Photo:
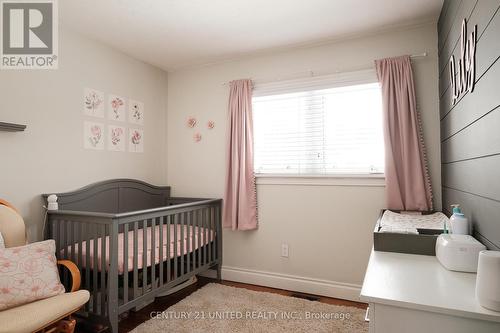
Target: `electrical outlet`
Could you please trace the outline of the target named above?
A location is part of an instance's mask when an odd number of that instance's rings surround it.
[[[289,257],[289,245],[286,243],[282,243],[281,250],[281,256],[287,258]]]

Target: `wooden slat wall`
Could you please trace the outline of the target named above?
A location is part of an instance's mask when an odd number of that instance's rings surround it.
[[[475,236],[492,249],[500,250],[500,59],[500,0],[445,0],[438,24],[439,44],[439,66],[440,80],[439,84],[441,121],[443,205],[444,210],[449,212],[451,203],[459,203],[473,223]],[[476,84],[474,92],[460,97],[454,106],[451,101],[449,73],[449,60],[452,54],[456,59],[460,58],[460,42],[461,24],[465,17],[469,34],[477,24],[476,71]]]

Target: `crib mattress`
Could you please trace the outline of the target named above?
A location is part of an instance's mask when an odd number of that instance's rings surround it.
[[[170,225],[170,231],[168,225],[163,225],[162,231],[163,237],[163,245],[162,258],[160,258],[160,226],[156,225],[152,233],[152,227],[147,227],[146,232],[146,250],[144,247],[144,229],[140,228],[137,232],[137,269],[151,266],[153,254],[155,264],[192,252],[214,240],[215,233],[211,230],[207,228],[187,226],[185,225]],[[129,230],[127,238],[124,233],[118,233],[118,273],[123,274],[126,270],[130,272],[134,270],[134,230]],[[67,258],[72,258],[77,262],[80,267],[86,268],[87,264],[87,245],[85,240],[81,244],[81,262],[78,262],[80,257],[79,252],[80,244],[76,243],[67,247]],[[109,236],[105,236],[105,251],[102,251],[102,243],[101,238],[97,238],[97,269],[101,272],[104,254],[106,266],[109,264]],[[89,240],[89,267],[94,270],[94,239]],[[152,247],[152,234],[154,234],[154,253]],[[125,253],[125,240],[127,240],[127,253]],[[144,251],[146,251],[146,262],[144,262]],[[73,248],[75,253],[72,257]]]

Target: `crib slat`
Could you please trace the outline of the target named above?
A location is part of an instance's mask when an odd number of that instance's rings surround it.
[[[164,244],[163,233],[163,222],[164,217],[162,215],[159,219],[159,286],[160,288],[163,284],[163,275],[164,253],[163,248]]]
[[[81,276],[83,266],[82,261],[82,246],[83,239],[82,241],[83,235],[83,223],[78,222],[75,229],[77,234],[75,241],[77,242],[78,250],[78,254],[76,255],[75,253],[75,260],[77,260],[76,264],[79,270]]]
[[[171,245],[172,243],[171,238],[171,234],[170,232],[172,215],[168,215],[167,217],[166,215],[167,229],[167,237],[166,241],[167,245],[167,272],[167,283],[170,282],[171,278],[171,260],[170,262],[171,254]]]
[[[138,297],[138,244],[138,221],[134,221],[134,237],[133,235],[134,242],[134,246],[133,265],[133,297],[134,299]]]
[[[60,254],[62,259],[67,259],[66,254],[67,256],[66,239],[66,222],[65,220],[61,220],[60,223],[60,229],[61,233],[60,237],[61,241],[61,251],[62,253]]]
[[[142,294],[144,295],[147,291],[147,272],[148,268],[147,261],[147,254],[148,250],[147,243],[148,245],[147,238],[147,220],[143,220],[142,226],[143,236],[143,254],[142,271],[142,275],[143,279],[142,284]]]
[[[217,218],[217,207],[214,206],[213,209],[213,227],[211,232],[212,234],[212,250],[213,256],[212,258],[214,262],[217,258],[216,249],[216,236]]]
[[[210,234],[210,207],[205,210],[207,217],[205,221],[205,248],[207,249],[207,253],[206,262],[208,265],[210,262],[210,242],[209,238]]]
[[[221,241],[220,243],[221,232],[220,227],[221,229],[221,216],[220,207],[218,204],[215,209],[215,224],[216,222],[215,229],[215,234],[216,252],[216,256],[218,263],[218,268],[220,271],[220,265],[221,265],[220,261],[221,255]]]
[[[129,288],[128,277],[128,267],[129,251],[128,247],[129,235],[129,223],[125,223],[123,229],[123,283],[123,300],[124,304],[128,302],[128,292]]]
[[[91,224],[85,224],[85,258],[85,289],[89,290],[93,295],[94,291],[95,290],[91,289],[91,283],[90,278],[91,266],[90,261],[91,263],[90,245],[91,239]],[[90,302],[87,302],[85,306],[87,311],[90,311]]]
[[[174,278],[175,280],[178,276],[178,224],[179,220],[178,214],[175,214],[174,217]]]
[[[207,209],[203,209],[202,212],[202,226],[203,224],[202,233],[202,243],[203,253],[202,262],[203,266],[205,266],[207,261],[207,253],[206,240],[207,242],[206,236],[207,216]]]
[[[65,220],[61,220],[61,239],[62,251],[61,258],[64,259],[68,259],[68,251],[66,242],[67,230],[67,221]],[[63,269],[62,280],[63,285],[68,286],[68,275],[67,270]]]
[[[198,219],[197,212],[195,209],[193,212],[192,210],[193,224],[193,238],[192,236],[193,244],[193,252],[192,250],[193,256],[193,268],[196,269],[198,268],[198,250],[197,246],[198,238],[197,229]]]
[[[199,241],[198,239],[199,247],[198,245],[199,250],[200,262],[200,267],[203,267],[204,263],[203,246],[203,236],[204,230],[203,226],[204,222],[204,214],[203,209],[200,209],[199,212],[199,223],[198,227],[199,231]]]
[[[151,220],[151,271],[151,279],[152,291],[156,288],[155,284],[156,286],[155,269],[156,263],[155,259],[156,246],[155,248],[156,239],[155,241],[156,233],[156,218],[152,219]]]
[[[107,282],[106,289],[107,297],[105,298],[106,314],[110,322],[112,331],[117,331],[118,327],[118,317],[119,291],[118,258],[119,260],[118,243],[119,226],[115,220],[111,220],[111,224],[107,224],[106,226],[108,237],[108,247],[109,259],[107,263]]]
[[[213,241],[214,234],[213,229],[214,231],[214,220],[215,212],[213,207],[210,207],[210,220],[209,218],[210,224],[208,230],[209,239],[208,240],[208,247],[209,251],[208,256],[208,262],[209,260],[211,264],[214,259],[214,254],[215,256],[214,249],[214,239]]]
[[[210,235],[210,229],[211,217],[210,212],[211,214],[210,208],[209,206],[206,210],[206,226],[205,233],[206,237],[205,240],[205,244],[207,255],[206,261],[207,265],[210,263],[211,256],[210,253],[210,243],[209,239]]]
[[[201,239],[201,235],[202,217],[202,213],[201,209],[196,211],[197,215],[197,232],[198,236],[197,243],[198,263],[198,267],[201,267],[202,265],[202,256]]]
[[[180,226],[180,267],[181,273],[180,271],[180,276],[184,275],[184,249],[184,233],[185,219],[185,215],[186,214],[183,213],[179,214]]]
[[[191,253],[190,253],[192,260],[192,270],[196,269],[196,241],[195,222],[195,215],[193,211],[190,211],[191,229],[191,244],[190,242]]]
[[[216,205],[214,208],[214,223],[212,232],[213,244],[213,249],[214,261],[216,261],[218,257],[217,254],[217,239],[218,233],[217,235],[218,217],[218,209]]]
[[[193,269],[197,269],[197,246],[196,248],[197,242],[197,237],[196,222],[197,224],[196,215],[196,211],[191,211],[192,225],[192,235],[191,239],[192,245],[191,243],[192,251],[192,263]]]
[[[99,272],[98,265],[99,267],[98,260],[98,225],[94,224],[93,226],[94,230],[93,237],[93,248],[94,246],[93,255],[92,265],[93,273],[93,304],[92,308],[94,313],[98,313],[97,300],[99,288],[98,287],[98,270]]]
[[[189,211],[186,214],[186,218],[185,222],[187,235],[186,236],[186,242],[187,252],[186,250],[187,263],[186,268],[187,266],[187,273],[191,272],[190,260],[191,254],[191,236],[192,232],[190,224],[191,219],[191,215]]]
[[[206,253],[207,255],[206,260],[206,264],[209,265],[211,260],[210,245],[210,236],[211,216],[211,209],[209,206],[206,210],[206,221],[205,236],[206,234],[205,243]]]
[[[60,258],[60,252],[61,248],[60,239],[59,234],[60,236],[60,225],[58,220],[55,219],[51,221],[52,225],[52,227],[50,233],[50,238],[54,239],[56,244],[56,257],[59,258]]]
[[[70,249],[69,260],[72,260],[70,261],[75,262],[75,251],[74,232],[74,223],[73,221],[69,221],[68,229],[69,235],[68,240]]]
[[[106,285],[107,260],[107,258],[110,258],[107,251],[106,244],[106,225],[102,225],[101,230],[101,271],[100,269],[101,279],[100,291],[101,297],[101,310],[100,314],[105,316],[106,308],[106,294],[107,290]]]
[[[83,255],[83,249],[82,251],[83,245],[83,236],[85,223],[78,223],[79,228],[78,229],[78,238],[77,236],[78,244],[78,266],[81,274],[83,266],[83,263],[82,257]]]
[[[59,260],[60,254],[60,248],[59,229],[59,225],[57,220],[56,219],[52,219],[54,220],[51,220],[52,226],[50,232],[50,238],[55,240],[56,250],[56,256]]]
[[[203,230],[202,228],[203,234],[203,265],[204,267],[207,263],[208,254],[207,251],[207,225],[208,213],[207,215],[208,210],[207,209],[203,209]]]

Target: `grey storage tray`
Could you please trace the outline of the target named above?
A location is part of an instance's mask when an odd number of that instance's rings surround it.
[[[411,234],[405,234],[393,233],[379,232],[381,225],[381,219],[386,209],[382,209],[380,213],[374,230],[374,250],[379,251],[403,253],[435,256],[435,247],[437,238],[442,232],[442,230],[430,229],[423,229],[417,228],[419,235]],[[422,214],[431,214],[434,212],[424,212]]]

